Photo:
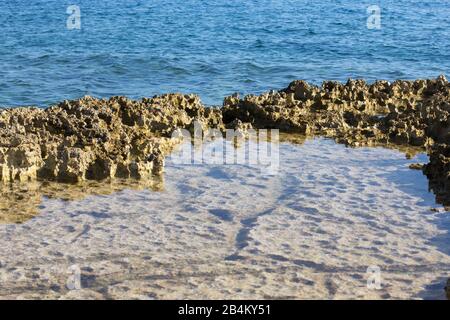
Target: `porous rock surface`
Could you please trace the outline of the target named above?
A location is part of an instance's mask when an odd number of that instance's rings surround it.
[[[8,109],[0,111],[0,181],[4,182],[36,180],[54,180],[64,182],[79,182],[87,180],[100,180],[108,178],[147,178],[161,172],[164,162],[164,157],[178,141],[170,136],[175,128],[189,128],[196,120],[205,125],[214,126],[221,126],[221,111],[204,107],[196,95],[169,94],[139,101],[133,101],[123,97],[113,97],[108,100],[88,97],[73,101],[66,101],[46,109],[30,108],[22,108]]]
[[[243,132],[248,128],[263,129],[277,128],[283,131],[331,137],[350,146],[399,145],[411,145],[428,149],[430,161],[423,169],[430,180],[430,186],[436,194],[439,202],[450,206],[450,85],[444,75],[432,80],[398,81],[393,82],[379,81],[369,85],[364,80],[350,80],[345,84],[333,81],[324,82],[320,87],[301,81],[294,81],[285,89],[241,98],[237,95],[226,97],[222,109],[203,106],[196,95],[169,94],[135,101],[122,97],[113,97],[107,100],[88,97],[73,101],[66,101],[46,109],[30,108],[7,109],[0,111],[0,182],[39,180],[52,180],[64,182],[78,182],[111,178],[127,178],[145,179],[161,173],[164,163],[164,158],[180,140],[170,136],[178,128],[193,129],[195,122],[200,123],[203,128],[210,127],[222,129],[233,128]]]

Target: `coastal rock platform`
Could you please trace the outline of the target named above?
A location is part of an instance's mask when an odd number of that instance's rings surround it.
[[[137,101],[122,97],[103,99],[87,97],[72,101],[65,101],[45,109],[33,108],[13,108],[0,110],[0,181],[4,184],[37,180],[48,180],[71,183],[112,178],[129,179],[146,179],[162,173],[165,157],[180,141],[171,135],[177,128],[192,129],[196,120],[204,127],[223,129],[238,125],[243,128],[270,129],[328,137],[352,147],[385,145],[389,144],[421,147],[428,152],[431,161],[422,168],[439,202],[450,207],[450,84],[443,75],[436,79],[408,81],[398,80],[394,82],[380,81],[368,85],[364,80],[350,80],[344,84],[333,81],[325,81],[321,86],[311,85],[304,81],[293,81],[286,89],[241,98],[236,94],[225,98],[222,108],[204,106],[197,95],[169,94]]]

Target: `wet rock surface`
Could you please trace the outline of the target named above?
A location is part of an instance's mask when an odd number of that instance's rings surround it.
[[[430,187],[435,193],[437,198],[437,202],[443,203],[445,206],[450,207],[450,144],[436,144],[431,148],[430,155],[430,161],[425,167],[425,172],[429,179]]]

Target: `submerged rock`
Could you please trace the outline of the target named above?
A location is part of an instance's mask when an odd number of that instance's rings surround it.
[[[450,140],[447,144],[441,143],[433,145],[433,146],[429,152],[430,162],[424,167],[424,171],[427,176],[429,180],[430,187],[436,195],[437,201],[444,204],[444,206],[450,206]]]

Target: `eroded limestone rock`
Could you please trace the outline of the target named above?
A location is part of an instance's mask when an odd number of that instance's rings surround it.
[[[424,171],[429,179],[430,188],[434,191],[438,202],[442,203],[450,209],[450,144],[439,143],[434,145],[429,152],[430,162],[424,167]]]
[[[28,108],[9,109],[0,111],[0,182],[9,183],[16,181],[51,180],[62,182],[78,182],[113,178],[128,179],[147,179],[162,172],[165,157],[180,140],[170,136],[178,127],[193,131],[195,127],[224,129],[233,128],[244,137],[249,129],[266,129],[275,128],[287,132],[297,132],[309,135],[323,135],[350,146],[367,146],[396,144],[422,147],[428,150],[431,162],[423,168],[430,180],[430,186],[444,205],[450,206],[450,181],[449,156],[450,134],[450,84],[444,76],[432,80],[398,81],[392,82],[378,81],[370,85],[362,80],[350,80],[344,84],[333,81],[324,82],[320,87],[301,81],[294,81],[285,90],[268,92],[258,96],[250,95],[241,98],[237,95],[226,97],[222,109],[204,107],[196,95],[169,94],[135,101],[120,96],[101,100],[89,97],[71,101],[66,101],[46,109]]]
[[[21,108],[2,110],[0,114],[0,181],[5,182],[37,180],[54,180],[62,182],[77,182],[89,180],[102,180],[108,178],[125,178],[146,179],[153,175],[161,173],[164,165],[164,158],[179,141],[170,137],[174,128],[189,128],[194,121],[199,121],[205,125],[217,127],[222,127],[220,110],[204,107],[196,95],[169,94],[139,101],[135,101],[122,97],[116,97],[101,100],[89,97],[73,101],[65,101],[55,106],[45,109]]]

